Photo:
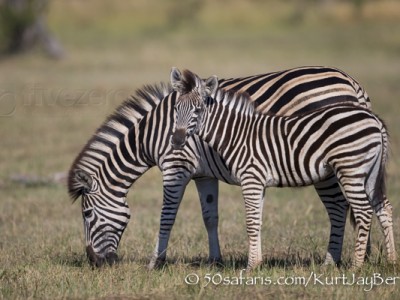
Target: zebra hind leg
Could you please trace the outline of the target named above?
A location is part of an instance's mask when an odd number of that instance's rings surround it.
[[[394,237],[393,230],[392,211],[392,207],[388,199],[385,196],[383,201],[373,204],[374,211],[375,211],[382,228],[384,234],[386,251],[387,253],[389,263],[395,263],[397,259],[397,254],[396,256]]]
[[[373,209],[369,201],[369,198],[366,192],[363,178],[341,173],[343,174],[337,174],[337,176],[347,199],[353,212],[355,221],[356,237],[354,257],[352,263],[353,268],[358,268],[362,266],[364,262],[371,225]]]
[[[366,252],[366,253],[365,259],[367,262],[371,254],[371,233],[368,237]],[[348,209],[349,212],[350,222],[354,230],[356,229],[355,219],[353,211],[350,209]]]
[[[350,223],[356,231],[355,221],[353,211],[349,209],[349,205],[339,185],[338,180],[334,174],[330,177],[325,180],[314,185],[315,188],[319,196],[327,211],[331,226],[329,244],[325,259],[323,265],[340,265],[341,259],[347,214],[348,212],[350,217]],[[367,260],[371,252],[371,240],[369,235],[367,243],[366,254]]]
[[[207,231],[209,244],[209,255],[208,262],[211,264],[217,264],[222,263],[219,241],[218,236],[218,219],[219,221],[218,212],[218,180],[214,178],[202,178],[200,179],[196,179],[195,181],[199,196],[202,210],[202,214],[204,223]]]
[[[333,173],[332,176],[321,182],[314,185],[315,188],[319,196],[327,211],[330,222],[330,235],[327,253],[323,265],[338,265],[341,260],[343,242],[347,213],[349,205],[340,188],[336,177]]]
[[[375,211],[384,230],[385,234],[388,253],[393,258],[395,257],[391,213],[387,199],[385,200],[385,172],[384,159],[382,159],[382,145],[376,145],[375,147],[371,147],[367,153],[359,153],[358,157],[353,155],[351,165],[345,158],[343,161],[339,160],[335,163],[336,167],[336,175],[349,203],[354,215],[357,234],[353,264],[353,267],[358,268],[363,264],[366,252],[366,247],[368,243],[373,211]]]
[[[352,265],[354,268],[358,268],[362,266],[364,262],[367,250],[367,246],[369,242],[369,238],[372,219],[373,211],[371,206],[368,200],[368,197],[364,197],[361,199],[356,196],[351,198],[352,191],[346,191],[346,195],[350,195],[348,197],[354,216],[355,222],[356,237],[355,250]]]
[[[365,183],[366,187],[366,191],[369,196],[371,205],[377,216],[384,234],[386,250],[389,262],[394,263],[396,260],[396,254],[393,230],[392,211],[392,207],[387,197],[386,184],[386,172],[385,168],[387,159],[385,154],[387,147],[385,140],[386,135],[384,135],[383,141],[384,141],[382,153],[375,161],[374,165],[369,174]]]

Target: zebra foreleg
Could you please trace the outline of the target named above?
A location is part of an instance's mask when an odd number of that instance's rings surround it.
[[[209,244],[209,263],[221,263],[222,261],[219,242],[218,233],[218,219],[219,221],[218,212],[218,180],[214,178],[202,178],[195,180],[196,185],[199,195],[201,204],[203,220],[207,231]]]
[[[242,184],[242,191],[244,199],[245,204],[246,220],[246,226],[248,237],[249,249],[248,253],[248,257],[247,272],[252,270],[263,262],[261,246],[261,237],[262,217],[262,213],[264,198],[264,187],[253,182],[246,184]]]
[[[161,213],[160,226],[159,234],[155,249],[153,253],[152,257],[148,266],[149,269],[157,268],[161,266],[165,263],[166,259],[167,250],[170,234],[175,221],[177,212],[180,204],[188,181],[187,180],[175,181],[166,181],[164,176],[164,184],[163,189],[164,193],[163,204]]]

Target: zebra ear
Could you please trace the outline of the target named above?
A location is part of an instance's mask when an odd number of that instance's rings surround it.
[[[208,97],[214,94],[218,88],[218,77],[215,75],[214,75],[210,77],[205,81],[205,88],[206,94]]]
[[[180,71],[175,67],[174,66],[171,70],[170,77],[170,81],[172,86],[174,90],[182,94],[184,89],[184,86],[182,80],[182,75]]]
[[[88,192],[91,191],[92,187],[93,180],[91,175],[84,171],[80,169],[79,169],[75,171],[75,178],[78,183],[84,188],[84,190]]]

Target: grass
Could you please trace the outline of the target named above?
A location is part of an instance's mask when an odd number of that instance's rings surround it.
[[[192,24],[189,19],[173,28],[163,6],[155,10],[154,2],[135,1],[135,6],[119,0],[112,6],[104,1],[88,9],[90,3],[53,1],[51,9],[50,24],[69,52],[65,60],[54,62],[43,58],[38,50],[33,53],[0,61],[0,135],[1,139],[0,156],[0,298],[93,298],[113,299],[136,298],[196,298],[207,299],[270,298],[395,299],[399,297],[400,278],[393,284],[376,285],[368,292],[369,285],[328,284],[330,277],[352,276],[348,268],[354,243],[353,230],[347,227],[343,255],[344,265],[341,269],[321,267],[329,235],[327,215],[312,189],[268,189],[264,212],[263,237],[264,265],[248,276],[270,278],[275,282],[281,277],[288,279],[287,285],[234,284],[247,260],[247,242],[244,218],[244,209],[239,188],[222,184],[220,190],[220,241],[225,264],[219,268],[206,265],[208,244],[193,183],[188,186],[172,233],[168,255],[168,263],[163,269],[151,272],[146,269],[157,235],[162,198],[162,183],[159,171],[154,167],[136,183],[127,198],[133,214],[120,246],[119,253],[123,258],[121,264],[96,270],[91,269],[84,254],[82,223],[79,203],[70,204],[64,184],[45,180],[57,173],[67,171],[72,161],[86,141],[107,115],[128,95],[144,84],[168,80],[170,66],[189,68],[203,76],[215,74],[221,77],[239,76],[277,70],[300,65],[328,65],[340,67],[358,79],[370,94],[374,109],[386,122],[390,130],[392,154],[388,168],[388,193],[394,208],[396,245],[399,250],[400,202],[396,197],[400,192],[400,124],[399,113],[400,79],[399,41],[393,37],[400,31],[400,23],[394,18],[396,1],[386,1],[391,9],[372,10],[369,2],[361,19],[353,20],[351,7],[341,4],[328,12],[321,8],[306,11],[304,21],[293,24],[291,3],[254,1],[252,5],[232,0],[229,10],[209,0],[201,9]],[[400,276],[400,267],[387,265],[382,245],[383,237],[374,219],[372,257],[356,275],[366,279],[378,272],[383,277]],[[297,277],[308,278],[311,273],[328,280],[327,284],[294,284]],[[199,275],[199,284],[187,285],[184,278],[191,274]],[[210,275],[216,283],[225,278],[233,284],[206,284]],[[20,178],[28,178],[24,185]]]

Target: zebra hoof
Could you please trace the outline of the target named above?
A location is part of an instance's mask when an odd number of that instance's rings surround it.
[[[388,256],[387,260],[389,264],[395,265],[399,264],[399,261],[397,259],[397,255],[395,252],[393,253],[388,254]]]
[[[325,269],[338,268],[341,266],[341,261],[335,262],[336,261],[326,259],[321,265],[321,267]]]
[[[261,268],[261,263],[251,266],[248,265],[245,270],[245,273],[248,274],[249,274],[258,269]]]
[[[209,258],[207,262],[208,265],[218,267],[222,267],[223,265],[223,260],[220,258]]]
[[[361,271],[363,264],[363,263],[356,262],[352,262],[351,267],[350,265],[349,271],[353,273],[359,273]]]
[[[334,263],[335,262],[327,263],[324,262],[324,263],[320,265],[321,272],[322,271],[327,272],[339,270],[340,268],[340,264]]]
[[[148,265],[148,269],[150,270],[161,269],[166,263],[166,259],[164,258],[155,258],[157,259],[152,259]]]

